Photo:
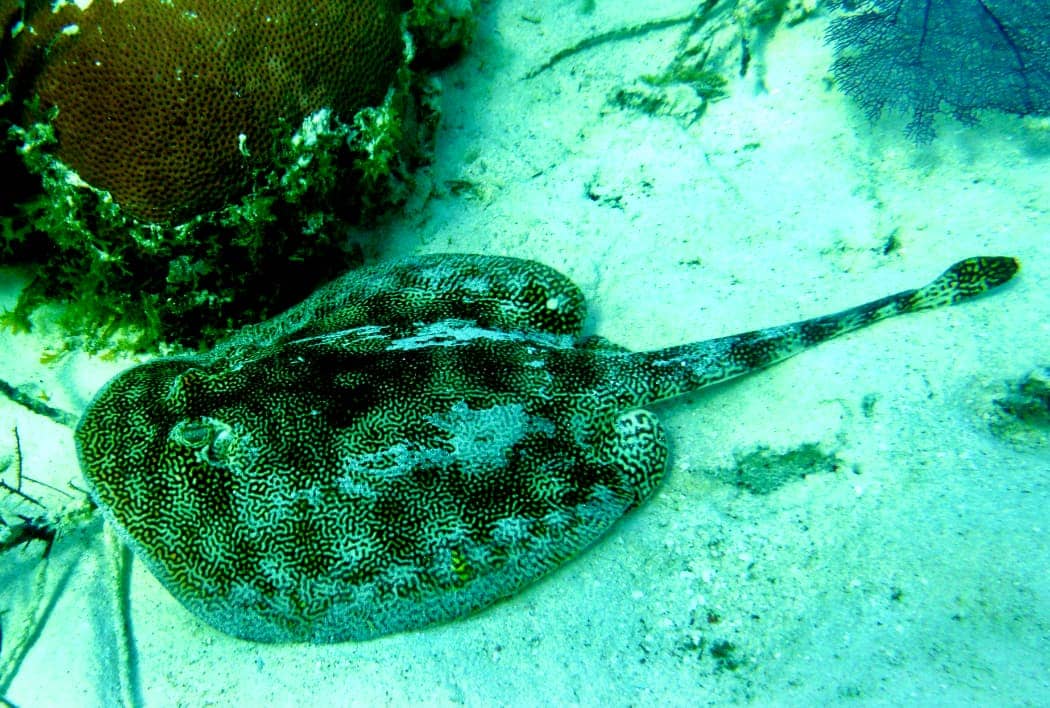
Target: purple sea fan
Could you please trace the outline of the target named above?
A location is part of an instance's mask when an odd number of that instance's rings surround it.
[[[933,116],[945,112],[964,122],[973,123],[981,110],[995,110],[1014,115],[1050,115],[1050,4],[1044,0],[869,0],[865,2],[841,1],[845,14],[832,20],[826,36],[836,55],[831,69],[840,88],[855,100],[873,121],[886,109],[912,115],[905,132],[917,142],[929,142],[935,135]]]

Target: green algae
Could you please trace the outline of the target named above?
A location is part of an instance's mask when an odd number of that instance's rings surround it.
[[[756,495],[767,495],[792,482],[803,479],[811,475],[835,473],[847,466],[835,451],[827,451],[819,443],[802,443],[796,447],[783,451],[775,451],[766,446],[759,446],[748,452],[734,454],[734,463],[729,467],[711,469],[712,476],[719,480],[736,486]]]

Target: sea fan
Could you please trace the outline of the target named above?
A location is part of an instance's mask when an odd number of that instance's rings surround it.
[[[839,86],[863,108],[872,121],[886,110],[912,115],[905,132],[917,142],[928,142],[934,137],[933,116],[945,112],[964,122],[975,122],[978,111],[993,110],[1024,116],[1050,114],[1050,4],[1044,0],[870,0],[858,4],[844,0],[840,4],[847,13],[831,21],[826,38],[834,47],[835,57],[832,69]]]

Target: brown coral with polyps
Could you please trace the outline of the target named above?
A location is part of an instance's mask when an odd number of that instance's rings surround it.
[[[24,19],[9,53],[14,97],[25,102],[25,124],[43,120],[55,107],[56,156],[92,187],[109,192],[124,211],[145,222],[178,223],[231,202],[246,189],[254,169],[273,160],[276,134],[283,124],[296,129],[308,114],[330,107],[341,120],[350,121],[357,110],[381,102],[402,59],[400,16],[394,0],[263,0],[249,3],[230,0],[123,0],[96,0],[83,9],[70,3],[53,12],[49,2]]]

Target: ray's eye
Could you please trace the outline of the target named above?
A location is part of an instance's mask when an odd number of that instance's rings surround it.
[[[180,420],[170,431],[169,440],[176,445],[190,450],[197,461],[212,467],[227,469],[233,467],[242,471],[249,468],[259,456],[259,448],[251,443],[251,436],[238,423],[232,426],[220,420],[208,416],[197,419]]]
[[[207,421],[203,420],[192,421],[183,419],[172,428],[169,438],[175,443],[191,449],[202,449],[208,446],[215,436],[215,427]]]

